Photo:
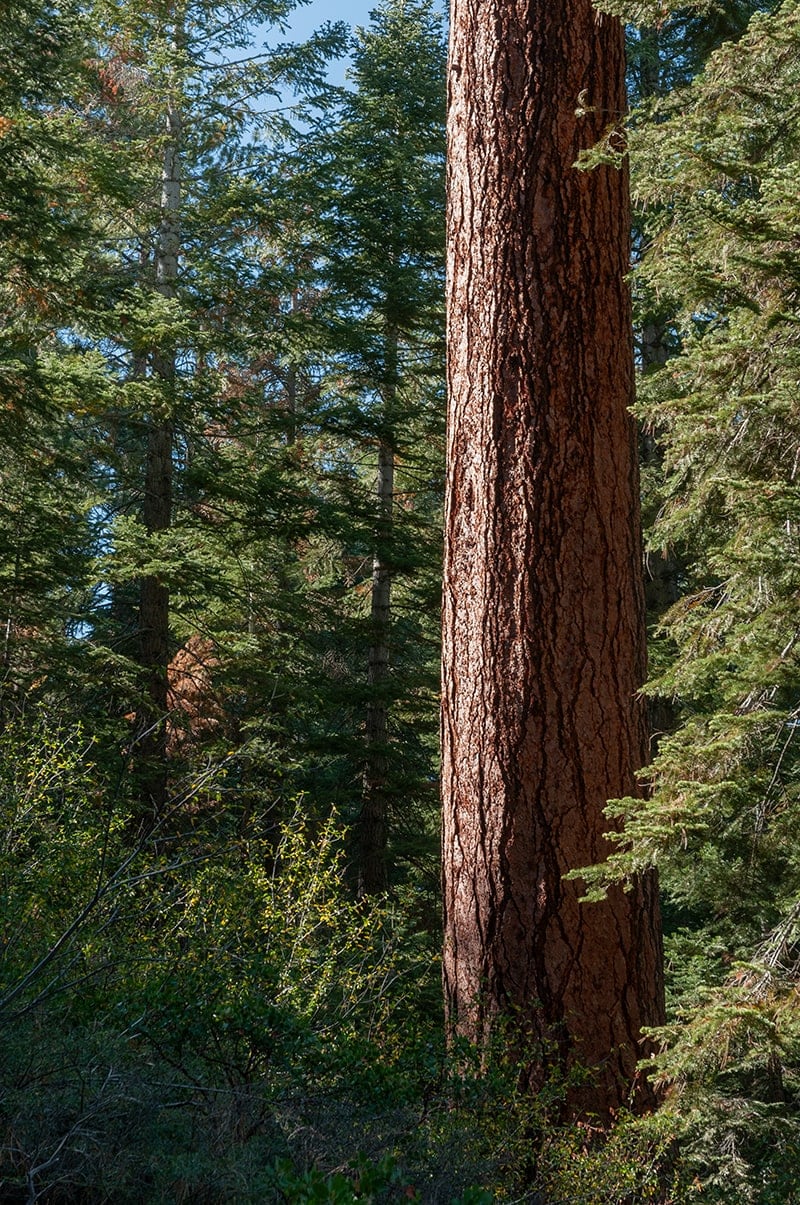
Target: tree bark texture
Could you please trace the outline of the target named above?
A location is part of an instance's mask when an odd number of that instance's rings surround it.
[[[515,1028],[526,1081],[535,1089],[551,1065],[591,1067],[591,1080],[569,1097],[572,1111],[608,1115],[628,1097],[643,1052],[639,1032],[664,1016],[657,883],[649,877],[597,904],[580,904],[581,884],[563,880],[568,871],[601,861],[607,853],[605,802],[637,791],[635,772],[647,755],[646,719],[637,691],[646,671],[636,441],[632,418],[633,362],[628,289],[629,219],[626,173],[606,165],[584,173],[573,167],[581,149],[593,147],[619,120],[625,107],[623,34],[618,22],[593,10],[590,0],[453,0],[450,59],[448,246],[449,397],[443,676],[443,748],[444,984],[449,1026],[486,1048],[503,1014]]]

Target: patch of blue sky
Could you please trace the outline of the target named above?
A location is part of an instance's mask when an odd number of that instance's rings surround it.
[[[262,28],[257,34],[255,40],[257,46],[265,41],[267,45],[290,42],[303,43],[324,25],[343,22],[354,32],[357,27],[370,25],[370,14],[376,7],[375,0],[310,0],[306,3],[300,2],[288,16],[286,30],[280,32],[276,29]],[[329,61],[328,78],[333,85],[340,86],[347,83],[347,73],[351,63],[350,57],[346,55]]]
[[[299,3],[290,15],[287,39],[301,42],[326,23],[345,22],[353,32],[359,27],[369,28],[371,13],[376,9],[376,0],[310,0],[306,3]],[[350,64],[349,55],[330,62],[329,79],[335,86],[347,83],[347,74]],[[441,0],[440,7],[446,10],[446,0]]]

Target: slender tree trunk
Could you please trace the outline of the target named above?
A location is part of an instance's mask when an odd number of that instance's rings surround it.
[[[593,10],[591,0],[489,1],[478,6],[455,0],[451,29],[448,235],[449,409],[443,676],[444,987],[449,1026],[486,1048],[503,1014],[514,1027],[529,1086],[542,1082],[550,1065],[590,1067],[591,1081],[570,1095],[570,1108],[606,1116],[628,1097],[641,1055],[640,1029],[663,1019],[659,909],[655,879],[649,877],[595,905],[580,904],[581,884],[563,880],[567,871],[600,861],[607,855],[605,802],[637,791],[635,773],[646,757],[646,720],[637,692],[646,670],[636,440],[632,417],[633,367],[628,290],[629,217],[626,173],[606,166],[582,173],[573,167],[580,150],[595,145],[621,116],[625,105],[623,35],[618,22]]]
[[[678,581],[679,565],[676,557],[672,553],[659,558],[649,554],[645,557],[645,595],[647,610],[651,615],[661,616],[679,597]],[[668,358],[666,321],[651,319],[643,325],[640,335],[641,373],[645,375],[662,369]],[[640,438],[640,459],[643,466],[662,472],[663,458],[659,444],[658,432],[642,431]]]
[[[359,821],[359,896],[381,893],[388,887],[386,852],[388,832],[388,701],[386,695],[389,673],[389,644],[391,620],[391,570],[388,557],[393,523],[395,458],[393,445],[385,435],[379,440],[376,482],[377,518],[373,559],[371,598],[371,638],[368,657],[368,686],[370,691],[366,721],[366,760],[364,776],[364,795]],[[395,415],[397,388],[398,331],[391,325],[386,333],[386,381],[383,392],[384,429],[391,432]]]
[[[22,511],[20,511],[14,536],[14,570],[12,583],[8,599],[4,628],[2,667],[0,678],[0,733],[5,731],[9,709],[9,693],[14,691],[13,676],[13,653],[16,633],[21,571],[21,529],[24,521]]]
[[[286,394],[286,442],[289,447],[295,445],[297,438],[297,368],[293,361],[287,367],[285,388]],[[299,309],[299,298],[297,290],[293,290],[291,297],[291,314],[296,314]]]
[[[662,554],[646,553],[644,560],[645,605],[649,623],[656,623],[678,599],[680,566],[677,556],[670,550]],[[639,332],[640,370],[643,376],[663,368],[669,356],[668,324],[665,318],[652,313],[644,321]],[[663,95],[661,64],[662,54],[659,31],[652,26],[641,31],[649,49],[640,69],[640,91],[642,100]],[[661,737],[674,728],[676,716],[675,705],[670,699],[657,696],[648,699],[648,713],[650,733],[650,754],[656,755]],[[663,475],[663,456],[660,448],[658,431],[641,430],[639,437],[639,458],[643,469]],[[653,514],[644,516],[648,523],[655,518]]]
[[[644,582],[646,611],[649,624],[656,625],[680,596],[679,580],[681,567],[677,556],[672,549],[659,552],[646,551],[644,558]],[[645,375],[663,367],[668,358],[667,328],[665,321],[653,319],[644,323],[640,335],[641,374]],[[662,738],[674,729],[677,716],[675,701],[667,697],[655,695],[648,698],[648,715],[650,735],[650,755],[656,756]],[[639,435],[639,455],[642,468],[663,478],[663,458],[658,431],[641,429]],[[655,513],[645,513],[646,526],[655,521]]]
[[[140,725],[143,730],[140,743],[142,793],[144,806],[156,813],[163,809],[167,796],[166,725],[169,649],[169,591],[159,575],[143,576],[140,588],[139,626],[140,662],[146,673],[146,699]],[[176,350],[170,338],[152,354],[153,373],[163,384],[162,412],[151,414],[148,425],[145,470],[143,521],[149,537],[166,530],[172,525],[173,425],[171,417],[176,367]],[[169,103],[166,116],[166,137],[162,164],[161,219],[155,259],[156,290],[164,298],[176,296],[180,239],[181,175],[180,168],[181,116],[176,105]]]

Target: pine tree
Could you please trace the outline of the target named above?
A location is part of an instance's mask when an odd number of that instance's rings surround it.
[[[321,88],[326,55],[341,45],[341,28],[330,27],[301,48],[284,45],[251,54],[253,24],[261,20],[282,26],[292,4],[124,6],[98,4],[94,10],[99,83],[95,96],[87,99],[87,121],[110,156],[129,170],[129,188],[108,211],[105,238],[95,252],[99,283],[76,323],[78,334],[105,354],[116,389],[107,417],[104,595],[110,605],[95,618],[98,643],[125,653],[138,667],[137,688],[119,707],[134,713],[134,748],[140,769],[143,816],[162,811],[168,790],[168,752],[180,714],[171,704],[170,663],[184,641],[207,642],[205,673],[221,659],[214,632],[215,592],[243,594],[228,556],[224,568],[212,566],[207,548],[219,545],[214,503],[215,473],[229,467],[219,449],[236,437],[236,407],[225,402],[239,393],[245,348],[263,350],[269,336],[255,324],[276,311],[280,298],[252,299],[273,282],[260,266],[259,236],[266,202],[258,186],[259,134],[277,137],[287,126],[282,116],[273,120],[268,106],[285,86],[307,93]],[[249,404],[264,403],[254,374]],[[203,477],[205,500],[196,491]],[[233,629],[241,611],[230,616]],[[192,471],[202,459],[203,473]]]
[[[723,0],[710,6],[695,6],[669,13],[662,8],[644,25],[628,27],[628,101],[634,107],[631,122],[634,126],[649,121],[649,105],[689,82],[701,70],[709,55],[724,41],[740,37],[752,13],[765,6],[752,0]],[[633,299],[634,338],[638,369],[644,375],[658,370],[680,346],[668,299],[640,276],[634,276]],[[658,628],[662,617],[680,595],[684,567],[675,549],[648,550],[645,555],[645,598],[648,617],[648,647],[650,669],[662,664],[670,646]],[[663,467],[658,425],[640,428],[639,442],[644,526],[651,526],[662,506]],[[674,707],[666,698],[654,697],[649,700],[651,751],[655,753],[662,735],[671,730],[675,722]],[[632,238],[634,264],[647,252],[646,209],[641,202],[634,210]]]
[[[624,108],[623,33],[616,20],[597,16],[590,3],[572,2],[526,12],[502,6],[454,9],[450,54],[449,351],[448,488],[444,595],[443,734],[445,989],[450,1026],[487,1049],[503,1015],[510,1019],[531,1085],[542,1084],[552,1063],[566,1069],[577,1060],[590,1068],[590,1081],[573,1095],[571,1105],[606,1117],[628,1097],[641,1053],[641,1029],[661,1018],[660,932],[655,880],[646,876],[596,907],[579,904],[580,891],[564,874],[605,853],[603,806],[622,784],[631,784],[646,754],[644,720],[636,695],[645,670],[634,430],[628,410],[634,386],[627,289],[628,213],[626,174],[608,166],[583,174],[574,167],[580,151],[614,136]]]
[[[685,565],[684,595],[664,617],[675,658],[648,689],[678,701],[681,719],[649,772],[652,787],[646,800],[627,800],[628,820],[615,865],[621,875],[658,863],[668,902],[684,925],[671,940],[680,1021],[669,1032],[663,1072],[685,1088],[679,1100],[703,1175],[716,1185],[708,1199],[785,1200],[796,1122],[790,1105],[799,1066],[795,1013],[798,862],[796,845],[798,762],[796,743],[798,692],[797,632],[798,294],[797,238],[800,215],[795,184],[800,142],[800,110],[796,102],[800,13],[797,3],[784,3],[774,15],[755,15],[742,41],[720,48],[693,84],[660,101],[631,139],[639,198],[647,204],[649,252],[640,270],[644,284],[672,307],[681,352],[642,383],[641,416],[661,433],[666,477],[663,511],[650,538],[653,548],[678,548]],[[772,1151],[772,1126],[779,1117],[786,1138]],[[719,1149],[735,1153],[722,1166]]]
[[[4,489],[0,506],[0,568],[3,640],[0,709],[1,722],[45,695],[68,701],[76,681],[87,673],[85,650],[77,638],[91,598],[92,514],[97,484],[92,475],[93,412],[104,398],[105,376],[102,359],[69,338],[69,325],[80,303],[87,243],[97,235],[96,216],[86,202],[84,185],[89,153],[73,101],[91,74],[85,63],[90,35],[76,5],[8,4],[0,17],[0,49],[5,66],[0,88],[0,453]]]
[[[312,215],[304,227],[308,259],[315,265],[317,295],[305,338],[316,344],[321,374],[316,421],[336,473],[321,473],[320,487],[349,512],[338,521],[344,557],[357,553],[361,566],[341,601],[349,612],[351,676],[352,724],[360,729],[351,747],[351,788],[361,779],[355,815],[357,845],[354,858],[360,894],[372,895],[385,889],[390,879],[386,845],[405,827],[429,826],[429,816],[413,818],[414,805],[429,792],[434,694],[430,673],[435,663],[438,600],[424,580],[438,556],[439,499],[443,325],[440,299],[444,264],[444,49],[440,18],[428,0],[387,0],[373,12],[370,28],[358,30],[353,42],[350,87],[343,92],[334,118],[325,114],[299,148],[307,171],[296,174],[297,189]]]

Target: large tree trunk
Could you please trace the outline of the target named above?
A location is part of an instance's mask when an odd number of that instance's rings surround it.
[[[636,439],[631,416],[633,369],[627,273],[629,237],[626,172],[605,166],[583,173],[573,167],[580,150],[595,145],[620,117],[625,105],[623,36],[619,23],[594,11],[590,0],[489,0],[478,6],[455,0],[451,32],[448,226],[449,414],[444,603],[443,730],[444,986],[450,1027],[486,1047],[500,1015],[509,1018],[527,1058],[524,1075],[534,1088],[552,1063],[591,1067],[591,1081],[571,1094],[571,1108],[606,1116],[628,1097],[641,1053],[640,1029],[663,1019],[661,944],[656,882],[649,877],[597,904],[580,904],[581,884],[563,881],[566,872],[604,859],[605,801],[637,791],[635,773],[646,757],[646,721],[637,691],[643,680],[645,659]]]
[[[139,658],[146,675],[144,704],[140,718],[139,756],[143,806],[148,813],[159,814],[165,806],[167,795],[167,743],[166,720],[168,687],[167,670],[170,656],[169,639],[169,589],[160,577],[154,574],[143,576],[140,586],[139,623]],[[143,513],[144,528],[149,536],[169,529],[172,520],[173,428],[171,417],[176,367],[176,349],[170,338],[154,351],[152,357],[153,375],[161,381],[163,390],[161,413],[150,414],[147,431]],[[181,117],[176,105],[169,103],[166,116],[166,135],[162,164],[161,216],[155,259],[155,280],[157,293],[168,299],[176,296],[180,239],[181,176],[180,153]]]

